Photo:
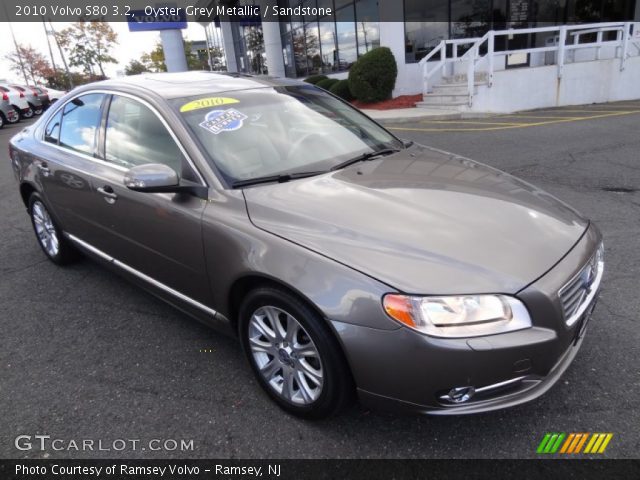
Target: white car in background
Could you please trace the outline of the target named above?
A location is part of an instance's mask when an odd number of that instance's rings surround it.
[[[40,89],[41,87],[49,96],[50,102],[53,103],[58,100],[63,96],[66,95],[67,91],[64,91],[51,88],[42,85],[38,85]]]
[[[9,101],[21,118],[32,118],[34,114],[33,110],[29,106],[27,99],[24,93],[17,90],[13,88],[7,84],[1,83],[0,86],[0,95],[5,94],[5,92],[8,97]]]

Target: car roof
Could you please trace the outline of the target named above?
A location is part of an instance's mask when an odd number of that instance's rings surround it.
[[[289,79],[264,76],[254,76],[238,73],[218,73],[203,71],[191,72],[169,73],[150,73],[124,77],[99,82],[88,85],[94,88],[102,86],[115,89],[142,88],[153,92],[167,99],[186,97],[208,94],[215,94],[232,91],[236,91],[267,87],[300,85],[299,81]]]

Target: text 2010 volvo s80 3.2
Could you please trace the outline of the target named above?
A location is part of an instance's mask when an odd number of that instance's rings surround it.
[[[113,268],[194,317],[238,338],[262,388],[285,410],[309,419],[338,413],[356,397],[369,406],[443,415],[482,412],[511,406],[537,398],[556,382],[576,355],[597,298],[604,267],[601,233],[592,223],[552,196],[507,174],[463,157],[400,140],[345,102],[314,86],[290,80],[194,72],[140,76],[91,84],[72,91],[10,141],[10,156],[23,200],[44,255],[57,264],[69,263],[79,251]]]

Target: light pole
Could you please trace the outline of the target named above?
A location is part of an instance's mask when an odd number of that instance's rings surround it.
[[[29,84],[26,73],[20,50],[17,43],[11,23],[11,22],[7,21],[11,34],[16,51],[18,57],[21,70],[25,81],[25,85]],[[6,3],[3,2],[3,7],[8,20],[9,19],[9,15],[7,10]]]

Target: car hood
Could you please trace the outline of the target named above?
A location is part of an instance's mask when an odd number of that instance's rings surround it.
[[[244,190],[250,219],[257,227],[289,240],[371,276],[403,292],[422,294],[489,293],[515,293],[543,275],[573,247],[588,227],[588,222],[568,206],[546,193],[505,173],[462,157],[420,146],[415,146],[399,153],[319,176],[277,184],[261,185]]]

